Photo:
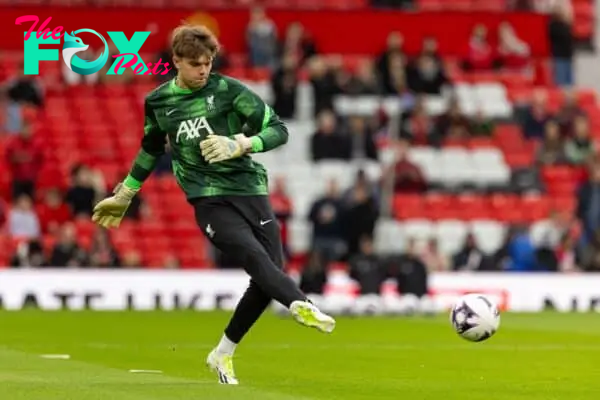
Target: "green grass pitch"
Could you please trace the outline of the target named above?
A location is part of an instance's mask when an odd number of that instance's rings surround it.
[[[467,343],[453,332],[445,315],[434,318],[340,318],[335,333],[326,335],[270,314],[265,316],[239,347],[236,356],[236,371],[242,386],[221,386],[204,365],[205,356],[218,339],[229,317],[229,313],[163,312],[43,312],[42,311],[0,312],[0,400],[174,400],[183,399],[238,400],[332,400],[336,399],[503,400],[587,400],[598,398],[600,393],[600,316],[593,314],[569,314],[503,315],[499,332],[485,343]],[[130,369],[161,370],[162,374],[131,374]],[[69,354],[71,359],[44,359],[42,354]]]

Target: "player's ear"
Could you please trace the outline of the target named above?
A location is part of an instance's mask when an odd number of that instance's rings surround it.
[[[181,64],[183,61],[182,59],[174,55],[172,59],[175,66],[175,68],[179,69]]]

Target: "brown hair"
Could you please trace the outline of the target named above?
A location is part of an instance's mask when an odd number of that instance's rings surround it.
[[[212,59],[216,56],[219,50],[219,44],[217,39],[209,29],[201,25],[181,25],[173,31],[171,47],[174,55],[181,58],[185,58],[196,59],[204,55],[208,56]]]

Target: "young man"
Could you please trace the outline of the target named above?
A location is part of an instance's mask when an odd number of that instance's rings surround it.
[[[334,319],[318,310],[283,271],[283,249],[276,220],[268,200],[267,174],[263,166],[253,161],[248,154],[268,151],[287,143],[288,129],[262,100],[239,82],[231,78],[211,72],[212,62],[218,51],[218,41],[208,30],[201,26],[183,26],[175,29],[172,40],[173,60],[178,72],[176,77],[160,86],[147,95],[145,102],[145,125],[141,148],[126,179],[116,188],[113,196],[98,203],[94,211],[93,220],[105,228],[118,227],[129,204],[164,152],[165,142],[168,136],[172,151],[174,175],[194,209],[197,222],[204,233],[219,250],[235,258],[251,277],[249,286],[238,304],[219,344],[208,356],[207,365],[217,372],[220,383],[237,384],[232,359],[236,346],[265,310],[273,298],[287,307],[295,319],[302,324],[329,333],[335,328]],[[244,129],[257,133],[249,138],[241,133]]]

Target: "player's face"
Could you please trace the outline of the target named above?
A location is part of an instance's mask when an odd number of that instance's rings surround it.
[[[178,70],[179,79],[190,88],[199,88],[205,85],[209,76],[212,66],[212,60],[209,56],[203,55],[196,59],[186,58],[180,58],[174,57],[175,66]]]

